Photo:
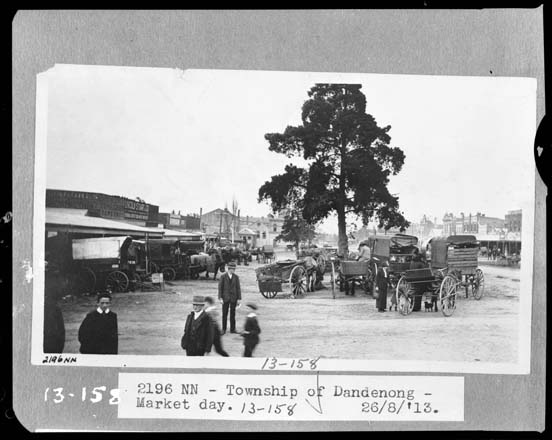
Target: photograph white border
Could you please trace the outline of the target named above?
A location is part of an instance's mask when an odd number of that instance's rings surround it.
[[[31,363],[35,365],[142,368],[222,369],[218,358],[159,355],[121,355],[109,356],[76,354],[72,353],[62,354],[61,358],[73,358],[77,361],[70,363],[42,363],[46,355],[42,351],[44,317],[42,312],[44,304],[45,201],[48,111],[48,70],[37,75],[36,101],[33,227],[33,301],[31,349]],[[520,295],[519,304],[518,347],[518,363],[462,362],[328,359],[322,358],[317,361],[317,371],[375,372],[465,373],[486,374],[530,374],[531,328],[531,312],[532,300],[534,243],[535,179],[531,181],[531,191],[520,207],[523,213],[520,279],[520,292],[531,292],[531,295]],[[224,369],[233,370],[260,370],[266,358],[256,358],[248,359],[231,357],[225,360]],[[328,81],[329,78],[346,77],[353,81],[356,75],[367,75],[359,73],[343,73],[301,72],[317,78],[317,82]],[[533,82],[535,133],[536,127],[537,98],[536,93],[537,83],[535,78],[515,78]],[[292,359],[279,358],[280,363],[290,364]],[[532,156],[532,145],[527,145],[527,154]],[[442,75],[396,75],[401,76],[444,76]],[[277,370],[302,371],[284,367]],[[534,177],[537,170],[532,162]]]

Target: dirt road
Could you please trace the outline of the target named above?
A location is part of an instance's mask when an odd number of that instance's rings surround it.
[[[454,314],[446,319],[440,312],[414,312],[407,317],[395,312],[378,313],[375,307],[375,300],[361,293],[353,297],[338,292],[334,300],[329,289],[320,290],[298,299],[290,299],[281,294],[272,299],[263,299],[257,288],[254,270],[259,265],[254,261],[250,266],[238,266],[237,273],[241,278],[243,304],[237,311],[237,326],[241,330],[247,313],[246,302],[253,301],[258,305],[259,322],[262,330],[260,343],[253,356],[302,357],[321,357],[345,359],[510,362],[517,362],[517,330],[518,326],[520,273],[517,268],[482,266],[486,279],[485,293],[480,301],[460,297]],[[119,354],[170,355],[183,354],[179,344],[186,316],[191,310],[191,297],[196,294],[217,297],[217,281],[200,279],[172,282],[165,292],[142,292],[115,294],[112,308],[119,316]],[[62,304],[66,328],[65,353],[78,353],[77,330],[87,311],[94,308],[94,299],[81,297],[74,302]],[[227,334],[223,339],[224,346],[231,356],[241,356],[243,351],[242,339],[239,335]],[[279,253],[278,259],[294,257],[290,254]]]

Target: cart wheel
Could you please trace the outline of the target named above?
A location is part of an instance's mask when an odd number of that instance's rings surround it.
[[[439,290],[439,298],[441,306],[441,310],[444,316],[451,316],[455,309],[455,303],[457,292],[457,279],[452,275],[448,275],[444,277]]]
[[[289,282],[289,286],[291,295],[295,297],[301,295],[303,295],[306,291],[306,282],[307,282],[305,269],[301,266],[297,266],[293,268],[290,274]]]
[[[478,268],[477,268],[475,272],[474,278],[472,286],[472,293],[473,297],[477,300],[480,300],[484,292],[484,275],[482,270]]]
[[[414,290],[409,282],[407,282],[405,278],[401,277],[396,287],[397,307],[398,311],[404,316],[408,315],[413,311],[414,305]]]
[[[95,288],[97,280],[96,276],[90,268],[86,267],[80,270],[77,276],[76,285],[77,289],[79,293],[86,293],[93,292]]]
[[[176,277],[176,271],[171,267],[166,267],[162,269],[163,279],[165,281],[171,281],[175,279]]]
[[[110,273],[109,273],[106,279],[106,287],[111,286],[114,292],[126,292],[129,286],[129,279],[127,275],[121,271],[115,271]]]

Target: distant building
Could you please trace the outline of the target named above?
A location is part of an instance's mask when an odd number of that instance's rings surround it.
[[[505,227],[508,233],[520,233],[522,225],[522,210],[521,209],[517,210],[510,210],[505,216]]]
[[[80,209],[86,209],[89,216],[111,219],[125,222],[147,227],[156,227],[158,222],[159,207],[145,202],[139,198],[135,199],[100,193],[50,189],[46,189],[46,207],[53,208]]]
[[[488,217],[484,214],[478,212],[477,214],[473,215],[472,214],[466,215],[460,212],[460,216],[455,216],[451,213],[446,213],[443,218],[443,235],[459,235],[464,234],[479,235],[499,234],[505,226],[505,220],[500,218],[492,217]]]
[[[174,210],[170,213],[159,213],[158,218],[158,222],[163,225],[164,228],[169,229],[178,229],[192,231],[196,230],[199,231],[201,218],[198,214],[181,215],[180,210],[177,214]]]
[[[234,240],[237,241],[253,234],[255,235],[255,246],[259,247],[265,245],[274,245],[277,237],[281,232],[284,220],[280,215],[269,214],[265,217],[240,216],[240,214],[234,215],[227,209],[220,209],[220,208],[206,213],[201,216],[202,231],[207,234],[220,236],[231,240],[233,231]],[[240,233],[245,229],[249,230],[244,234]]]

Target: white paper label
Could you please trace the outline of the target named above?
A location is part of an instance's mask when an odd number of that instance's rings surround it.
[[[464,377],[418,376],[329,375],[316,373],[305,375],[172,374],[119,373],[120,402],[118,408],[118,418],[214,419],[223,420],[309,420],[438,421],[464,421]]]

